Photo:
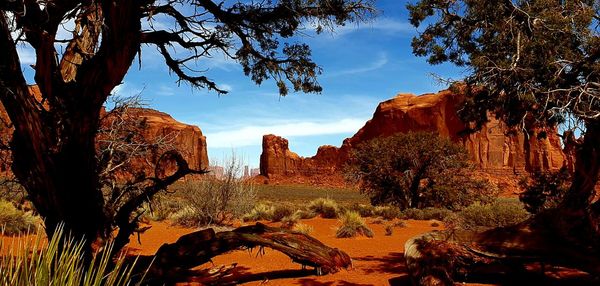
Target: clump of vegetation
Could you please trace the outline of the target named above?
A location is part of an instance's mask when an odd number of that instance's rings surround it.
[[[345,176],[350,182],[358,184],[361,192],[369,197],[373,205],[391,204],[403,209],[411,208],[444,207],[454,210],[458,210],[475,202],[489,202],[498,191],[486,180],[474,179],[471,175],[473,167],[464,148],[436,134],[424,132],[409,133],[397,134],[383,138],[377,138],[359,145],[352,153],[348,164],[345,169]]]
[[[25,212],[16,208],[11,202],[0,200],[0,228],[5,235],[15,235],[27,232],[31,232],[35,231],[41,220],[30,212]]]
[[[513,225],[523,221],[531,217],[525,209],[522,203],[513,199],[500,199],[493,203],[484,205],[477,203],[466,208],[459,213],[461,227],[468,229],[503,227]]]
[[[387,236],[391,236],[393,233],[393,226],[394,228],[393,224],[386,224],[385,226],[384,224],[385,235]]]
[[[293,226],[292,230],[296,232],[302,233],[307,235],[313,232],[314,230],[315,229],[311,226],[306,224],[300,223],[298,223]]]
[[[430,207],[422,209],[411,208],[401,211],[400,217],[404,219],[425,220],[431,220],[433,219],[442,221],[446,219],[445,218],[453,215],[453,211],[443,208],[437,208]]]
[[[356,204],[351,205],[349,208],[350,211],[354,211],[358,212],[361,216],[362,217],[371,217],[373,216],[375,211],[375,207],[371,205],[354,203]]]
[[[406,222],[402,221],[398,221],[394,223],[393,224],[394,227],[398,227],[402,228],[407,227],[407,226]]]
[[[340,221],[341,224],[336,231],[336,237],[341,238],[347,238],[354,237],[358,235],[362,235],[370,238],[374,236],[373,231],[369,228],[361,217],[359,213],[353,211],[349,211],[341,216]]]
[[[291,205],[283,204],[282,205],[278,205],[274,207],[273,212],[271,219],[272,221],[277,222],[282,221],[285,217],[289,217],[293,215],[294,214],[294,210]]]
[[[540,212],[542,210],[557,207],[569,190],[571,183],[571,176],[567,168],[564,167],[556,171],[540,171],[536,172],[529,178],[525,178],[520,181],[519,184],[524,190],[519,196],[519,198],[524,204],[527,211],[533,214]]]
[[[240,218],[250,211],[255,203],[257,195],[253,185],[249,182],[239,177],[241,170],[241,163],[233,157],[225,165],[224,176],[220,178],[209,176],[201,180],[193,181],[187,181],[180,186],[178,192],[182,199],[184,211],[179,214],[179,222],[185,222],[185,226],[194,226],[199,227],[212,224],[221,225],[233,219]]]
[[[58,285],[73,286],[104,285],[108,286],[117,285],[132,285],[132,272],[135,262],[130,265],[125,265],[123,257],[115,260],[113,265],[110,255],[113,247],[110,243],[94,255],[93,263],[85,263],[84,257],[84,244],[65,237],[60,226],[50,241],[46,244],[42,238],[43,231],[39,231],[36,239],[22,239],[23,243],[14,243],[6,246],[0,239],[0,249],[7,251],[6,255],[0,255],[0,285]],[[141,279],[136,285],[142,285]]]
[[[373,215],[381,217],[387,220],[392,220],[399,217],[401,213],[399,209],[397,207],[391,206],[376,206],[373,211]]]
[[[308,206],[308,210],[312,211],[317,214],[324,218],[337,218],[339,213],[339,208],[338,204],[334,201],[330,199],[326,198],[319,198],[310,202]]]
[[[262,203],[259,203],[249,212],[243,216],[243,220],[246,221],[271,220],[272,220],[275,208],[272,206],[267,205]]]
[[[314,212],[315,211],[300,209],[302,210],[296,210],[296,212],[294,212],[293,216],[295,216],[299,219],[310,219],[316,217],[318,214]]]

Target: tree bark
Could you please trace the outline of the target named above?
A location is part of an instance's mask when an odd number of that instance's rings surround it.
[[[269,227],[260,223],[250,226],[246,226],[230,231],[215,233],[213,229],[203,230],[182,236],[174,243],[161,246],[154,257],[143,257],[139,262],[137,268],[143,271],[152,263],[147,275],[150,281],[161,283],[173,283],[189,274],[190,269],[210,261],[213,257],[233,250],[266,247],[282,252],[291,258],[293,262],[315,267],[318,275],[338,272],[341,268],[348,268],[352,266],[351,258],[344,252],[336,248],[330,248],[319,241],[307,235],[280,228]]]

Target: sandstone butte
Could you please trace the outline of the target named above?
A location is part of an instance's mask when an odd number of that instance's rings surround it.
[[[535,170],[552,170],[574,163],[563,152],[558,134],[556,129],[548,130],[538,129],[528,134],[509,128],[495,119],[491,119],[480,131],[467,135],[463,135],[467,125],[460,120],[457,114],[464,97],[449,90],[444,90],[437,93],[425,94],[418,96],[411,94],[399,94],[395,97],[379,104],[372,118],[353,136],[344,140],[340,148],[328,145],[319,147],[315,156],[307,158],[301,157],[289,150],[288,141],[284,138],[273,135],[264,135],[260,163],[261,175],[267,178],[264,182],[279,183],[305,183],[329,185],[343,185],[341,170],[348,159],[350,150],[359,144],[380,136],[388,136],[399,132],[420,131],[435,132],[465,146],[472,160],[484,174],[497,178],[510,175],[514,178]],[[539,136],[543,131],[546,136]]]
[[[209,162],[208,159],[206,138],[203,134],[199,127],[182,123],[177,121],[169,115],[165,113],[151,109],[141,108],[131,108],[128,112],[136,118],[142,118],[146,120],[146,127],[141,134],[149,142],[153,142],[158,138],[170,138],[170,144],[172,148],[178,150],[187,161],[190,167],[196,169],[208,169]],[[8,127],[9,119],[4,109],[0,104],[0,118],[4,123],[0,129],[0,135],[5,140],[12,135],[12,129]],[[30,93],[40,101],[40,94],[37,86],[30,86]],[[9,161],[2,162],[1,171],[5,172],[9,172]],[[138,166],[134,168],[146,168],[147,173],[154,170],[149,170],[144,166]],[[154,162],[156,158],[147,158]],[[161,154],[154,154],[151,156],[157,156]],[[7,154],[3,154],[5,159]],[[166,171],[168,173],[171,166]]]

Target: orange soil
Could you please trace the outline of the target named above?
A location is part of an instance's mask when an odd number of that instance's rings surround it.
[[[418,234],[435,230],[441,227],[432,227],[430,221],[407,221],[407,228],[395,227],[392,236],[384,236],[384,226],[380,224],[369,224],[375,234],[374,238],[367,238],[363,237],[339,239],[334,236],[337,220],[331,219],[314,218],[309,220],[303,220],[302,223],[312,226],[314,229],[311,235],[317,238],[327,245],[345,250],[353,259],[353,270],[343,270],[334,274],[322,276],[315,276],[312,271],[302,271],[301,265],[293,263],[288,257],[281,253],[266,248],[264,255],[258,255],[256,250],[251,253],[247,251],[235,251],[216,257],[213,261],[214,265],[203,265],[198,269],[204,269],[237,263],[233,278],[245,285],[353,285],[357,286],[368,285],[408,285],[409,281],[406,273],[403,255],[405,241]],[[153,223],[153,227],[141,236],[141,245],[136,241],[131,243],[130,248],[135,252],[142,254],[152,254],[164,243],[170,243],[176,241],[178,237],[194,230],[168,226],[164,223]],[[198,285],[193,283],[184,283],[180,285]]]

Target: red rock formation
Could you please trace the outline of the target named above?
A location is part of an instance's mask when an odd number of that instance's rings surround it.
[[[498,175],[515,174],[536,170],[557,169],[563,166],[567,159],[562,150],[559,138],[554,130],[536,130],[527,135],[521,132],[510,129],[497,120],[492,119],[478,132],[468,135],[461,135],[467,126],[458,118],[457,111],[464,97],[447,90],[437,93],[418,96],[411,94],[399,94],[394,98],[380,103],[371,119],[352,137],[345,140],[340,148],[329,146],[322,146],[314,157],[303,158],[290,151],[286,139],[272,135],[264,135],[263,140],[263,152],[261,156],[261,174],[270,178],[284,178],[298,175],[309,176],[316,174],[327,174],[340,173],[340,169],[347,160],[352,148],[373,138],[412,131],[428,131],[435,132],[465,146],[472,158],[486,173]],[[539,136],[543,131],[546,136]]]
[[[208,159],[206,138],[202,133],[199,127],[182,123],[177,121],[168,114],[151,109],[142,108],[140,109],[133,109],[128,111],[135,115],[136,117],[145,119],[147,128],[144,131],[144,137],[148,138],[151,140],[158,138],[172,138],[172,146],[179,151],[192,169],[200,170],[208,168]]]

